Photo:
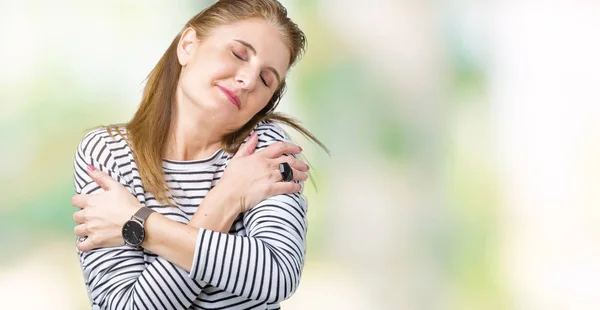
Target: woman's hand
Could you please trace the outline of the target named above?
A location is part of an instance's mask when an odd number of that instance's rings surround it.
[[[124,244],[121,231],[125,222],[130,219],[141,206],[139,202],[123,185],[116,181],[106,174],[96,169],[92,166],[88,164],[88,173],[95,182],[105,190],[101,193],[87,195],[81,194],[73,196],[72,201],[72,205],[81,209],[73,214],[73,220],[79,224],[74,229],[75,234],[85,238],[80,238],[77,246],[80,251],[88,251],[95,248],[120,246]]]
[[[230,205],[239,208],[238,212],[242,213],[257,205],[261,201],[267,198],[281,194],[289,194],[301,191],[301,185],[295,182],[283,182],[279,169],[279,165],[284,162],[288,163],[293,171],[293,181],[305,181],[307,177],[308,165],[301,160],[290,156],[281,156],[285,154],[299,154],[302,150],[299,146],[281,141],[272,144],[257,153],[253,152],[259,140],[254,132],[250,137],[240,148],[230,161],[219,182],[208,194],[206,198],[210,200],[209,196],[221,195],[228,198]]]

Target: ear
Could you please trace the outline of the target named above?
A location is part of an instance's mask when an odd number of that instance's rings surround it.
[[[193,54],[195,46],[194,46],[197,41],[197,36],[196,32],[193,28],[189,27],[184,30],[181,36],[177,46],[177,52],[178,60],[181,66],[186,66],[191,58],[192,53]]]

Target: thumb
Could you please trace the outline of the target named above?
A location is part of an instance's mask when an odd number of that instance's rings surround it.
[[[89,164],[88,163],[87,169],[88,167],[88,174],[103,190],[107,191],[113,188],[115,188],[115,184],[120,184],[109,176],[109,175],[97,169],[93,165]]]
[[[256,132],[253,132],[245,143],[242,144],[236,153],[233,157],[234,158],[238,158],[247,156],[253,154],[256,147],[258,143],[258,140]]]

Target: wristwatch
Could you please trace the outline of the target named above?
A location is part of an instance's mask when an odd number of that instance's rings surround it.
[[[144,224],[147,219],[151,213],[156,212],[149,208],[145,207],[141,207],[132,217],[132,218],[125,223],[122,228],[122,233],[123,239],[125,244],[135,248],[139,249],[145,238],[145,233]]]

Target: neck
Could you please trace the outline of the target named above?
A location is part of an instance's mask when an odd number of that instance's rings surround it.
[[[222,138],[225,134],[222,128],[212,116],[206,111],[202,111],[196,106],[177,100],[183,104],[175,104],[169,134],[166,142],[165,155],[165,159],[178,160],[195,160],[207,158],[222,147]]]

